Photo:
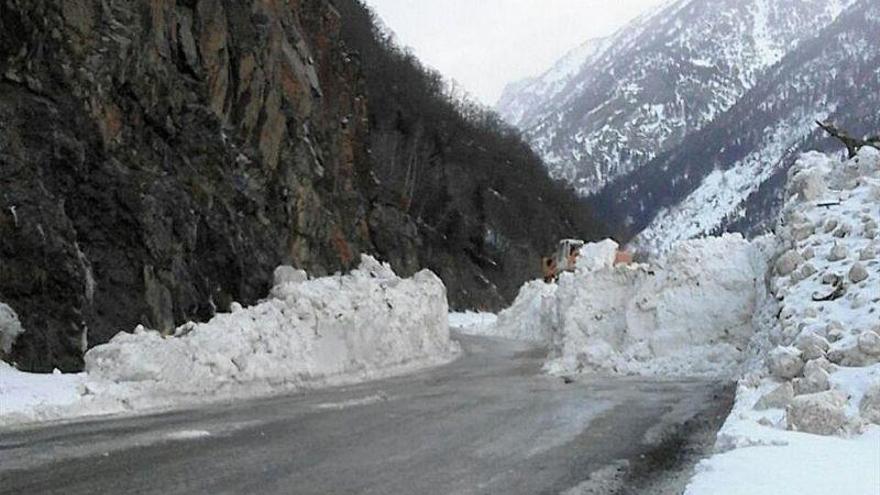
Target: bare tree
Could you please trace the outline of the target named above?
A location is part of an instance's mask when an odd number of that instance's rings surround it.
[[[816,121],[817,125],[831,136],[839,140],[846,146],[848,154],[848,158],[854,158],[862,147],[869,146],[880,149],[880,136],[874,136],[863,139],[855,138],[851,136],[845,131],[840,129],[831,123]]]

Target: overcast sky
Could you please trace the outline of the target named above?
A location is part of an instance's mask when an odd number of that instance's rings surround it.
[[[480,101],[493,106],[507,83],[542,73],[570,49],[591,38],[609,35],[631,19],[664,0],[366,0],[396,35],[399,43],[411,47],[423,62],[437,69],[447,77],[455,80]]]

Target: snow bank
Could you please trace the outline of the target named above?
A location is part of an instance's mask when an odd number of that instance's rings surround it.
[[[490,324],[476,325],[467,325],[462,329],[462,333],[506,338],[534,342],[550,342],[555,327],[556,297],[557,284],[547,284],[539,279],[526,283],[521,287],[515,300],[512,305],[499,313],[496,320]],[[619,246],[611,239],[597,243],[588,243],[581,247],[575,266],[578,272],[583,273],[612,268]]]
[[[86,377],[84,373],[74,374],[62,374],[58,372],[51,374],[39,374],[22,372],[0,360],[0,424],[5,422],[35,420],[50,418],[57,414],[61,408],[73,405],[82,399]]]
[[[387,266],[365,255],[359,268],[348,274],[309,280],[303,274],[289,268],[276,271],[276,284],[269,299],[247,309],[236,305],[233,313],[219,314],[204,324],[188,323],[178,328],[171,339],[140,327],[132,334],[122,332],[105,344],[94,348],[85,355],[86,374],[82,379],[80,399],[64,411],[76,415],[110,411],[162,407],[233,397],[250,396],[306,387],[362,381],[447,362],[457,354],[457,345],[449,339],[446,292],[441,280],[429,271],[422,271],[409,279],[401,279]],[[7,407],[7,401],[23,393],[14,388],[0,396],[4,405],[0,418],[27,416],[27,408]]]
[[[494,324],[468,328],[463,330],[464,333],[513,339],[535,342],[544,342],[548,340],[551,327],[550,323],[544,320],[550,313],[550,307],[553,303],[554,294],[556,290],[556,284],[548,284],[539,280],[535,280],[526,283],[521,288],[513,304],[508,308],[500,312]]]
[[[878,230],[880,215],[880,151],[865,147],[855,159],[842,162],[817,152],[804,155],[789,173],[785,206],[777,233],[783,248],[772,267],[770,284],[775,310],[760,312],[760,330],[751,344],[754,355],[750,370],[740,382],[734,409],[719,434],[717,447],[721,453],[701,463],[687,493],[691,495],[755,493],[794,494],[874,494],[880,484],[880,336],[880,270]]]
[[[663,376],[714,376],[731,374],[744,356],[743,352],[752,335],[752,316],[757,307],[757,287],[762,284],[765,262],[761,251],[738,235],[729,236],[684,242],[677,245],[654,265],[626,265],[595,270],[581,270],[561,276],[555,298],[555,315],[548,319],[554,322],[551,360],[545,368],[554,373],[592,371]]]
[[[575,271],[561,274],[556,285],[535,281],[524,284],[511,307],[501,312],[495,325],[481,328],[478,333],[547,343],[551,353],[544,369],[553,374],[596,372],[658,376],[730,376],[747,355],[745,351],[753,333],[753,317],[762,298],[767,259],[766,247],[759,243],[750,243],[737,234],[680,243],[652,266],[642,264],[614,265],[618,245],[611,240],[585,245],[581,250]]]

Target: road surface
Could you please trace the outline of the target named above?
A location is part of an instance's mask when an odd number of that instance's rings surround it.
[[[0,431],[0,493],[7,494],[340,494],[484,494],[673,493],[681,487],[691,465],[702,455],[731,404],[731,386],[709,382],[672,382],[590,377],[569,382],[540,373],[544,352],[524,343],[460,336],[465,354],[452,364],[416,374],[349,387],[214,406],[151,416],[60,424],[30,430]]]

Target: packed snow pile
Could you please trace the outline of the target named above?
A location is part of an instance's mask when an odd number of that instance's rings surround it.
[[[500,313],[495,325],[481,328],[477,333],[547,343],[551,353],[544,369],[555,374],[590,372],[668,376],[730,376],[747,355],[745,351],[753,333],[753,316],[763,300],[767,250],[761,241],[750,243],[737,234],[723,237],[683,242],[653,264],[614,264],[619,246],[612,241],[587,244],[580,251],[575,271],[561,274],[556,285],[534,280],[524,285],[512,306]]]
[[[789,173],[785,206],[777,233],[783,248],[772,267],[770,287],[778,305],[776,311],[762,314],[761,329],[751,346],[758,351],[752,370],[740,381],[734,410],[719,434],[718,447],[723,452],[702,463],[687,493],[691,495],[737,493],[838,493],[875,494],[880,482],[880,365],[880,239],[877,234],[880,217],[880,151],[864,147],[856,158],[844,162],[816,152],[804,155]],[[776,481],[766,479],[770,471]]]
[[[499,313],[495,319],[484,315],[480,321],[460,316],[451,316],[450,325],[455,327],[457,322],[461,322],[460,331],[467,334],[488,336],[535,342],[550,342],[552,338],[552,331],[555,325],[555,313],[557,284],[544,282],[539,279],[524,283],[512,305]],[[582,246],[575,261],[575,268],[582,273],[612,268],[620,245],[610,239],[596,243],[588,243]]]
[[[763,250],[738,235],[727,235],[723,237],[681,242],[653,265],[636,264],[577,271],[560,276],[552,315],[545,319],[553,322],[551,359],[545,368],[554,373],[591,371],[664,376],[722,376],[732,374],[745,356],[744,352],[753,332],[752,317],[757,308],[766,264]]]
[[[520,289],[517,297],[510,307],[500,312],[497,317],[484,315],[480,321],[462,321],[461,317],[450,315],[450,325],[458,328],[461,332],[466,334],[505,338],[535,342],[547,342],[550,337],[550,326],[548,322],[541,319],[550,314],[549,305],[553,304],[556,285],[546,283],[540,280],[534,280],[524,284]],[[460,321],[465,324],[456,325]]]
[[[360,381],[446,362],[457,354],[457,344],[449,339],[446,290],[439,278],[425,270],[408,279],[398,278],[390,268],[365,255],[359,268],[348,274],[308,280],[306,273],[285,266],[276,271],[276,282],[269,299],[247,309],[235,304],[232,313],[219,314],[206,323],[188,323],[178,328],[173,337],[166,338],[157,332],[139,328],[133,333],[122,333],[85,354],[86,374],[79,386],[82,396],[73,406],[76,414],[91,414],[93,410],[115,412],[114,403],[135,409],[166,406],[229,397],[248,396],[304,387]],[[16,393],[3,390],[0,399],[0,418],[17,413],[27,415],[27,411],[7,407],[6,396]]]

